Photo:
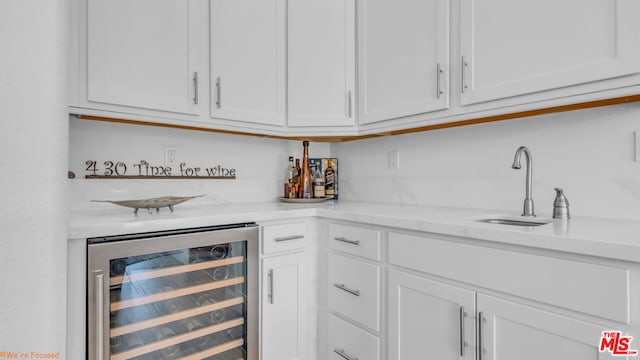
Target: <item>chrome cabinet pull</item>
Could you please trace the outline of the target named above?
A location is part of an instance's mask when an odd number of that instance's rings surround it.
[[[461,75],[462,81],[462,90],[461,88],[462,93],[465,93],[468,88],[466,80],[466,70],[468,66],[469,65],[464,56],[462,56],[462,77]]]
[[[468,315],[463,306],[460,306],[459,310],[460,332],[460,356],[463,357],[465,356],[465,349],[468,345],[468,343],[464,340],[465,338],[465,319]]]
[[[219,110],[221,107],[221,78],[219,77],[217,77],[216,84],[216,94],[217,98],[216,99],[216,106]]]
[[[335,282],[334,287],[339,288],[339,289],[349,293],[356,296],[360,296],[360,291],[358,290],[354,290],[346,287],[345,284],[340,284],[336,283]]]
[[[358,358],[350,356],[342,349],[340,349],[336,348],[335,350],[334,348],[334,352],[346,360],[358,360]]]
[[[351,118],[352,116],[352,92],[350,89],[348,92],[348,118]]]
[[[274,273],[273,269],[270,269],[268,273],[269,284],[268,285],[268,292],[267,296],[270,304],[274,304],[274,285],[273,287],[274,279]]]
[[[198,72],[194,72],[193,82],[194,86],[194,96],[193,100],[195,105],[198,105],[199,98],[198,89]]]
[[[486,352],[486,350],[484,346],[484,336],[483,332],[484,324],[486,321],[484,317],[484,313],[479,311],[478,316],[478,344],[479,348],[478,355],[478,360],[482,360],[484,359],[484,355]]]
[[[302,239],[304,238],[304,235],[295,235],[291,236],[275,238],[274,241],[276,242],[289,241],[293,240]]]
[[[350,244],[354,245],[359,246],[360,242],[359,240],[351,240],[347,239],[344,237],[334,237],[334,240]]]
[[[104,348],[104,275],[101,270],[94,271],[96,284],[95,296],[96,296],[96,356],[96,360],[103,360]]]
[[[436,92],[437,98],[440,98],[443,93],[441,86],[441,80],[443,72],[440,63],[437,63],[437,85]]]

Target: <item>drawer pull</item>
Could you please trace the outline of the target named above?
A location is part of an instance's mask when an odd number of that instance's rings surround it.
[[[335,287],[339,289],[349,293],[356,296],[360,296],[360,292],[359,290],[355,290],[348,288],[343,284],[341,284],[335,283],[334,286]]]
[[[293,240],[302,239],[304,238],[304,235],[295,235],[291,236],[275,238],[274,241],[277,242],[289,241]]]
[[[358,358],[350,356],[342,349],[336,349],[338,348],[334,349],[334,352],[346,360],[358,360]]]
[[[360,242],[359,240],[351,240],[347,239],[344,237],[334,237],[334,240],[350,244],[354,245],[359,246]]]

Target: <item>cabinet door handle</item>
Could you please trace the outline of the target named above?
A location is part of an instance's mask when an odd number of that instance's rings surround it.
[[[104,348],[104,275],[101,270],[94,271],[95,277],[95,282],[96,290],[95,288],[96,306],[95,314],[96,318],[95,324],[96,328],[95,336],[96,340],[96,360],[103,360]]]
[[[291,236],[275,238],[274,241],[277,242],[289,241],[293,240],[302,239],[304,238],[304,235],[295,235]]]
[[[336,348],[335,350],[334,348],[334,352],[344,359],[347,360],[358,360],[358,358],[350,356],[342,349],[340,349]]]
[[[443,95],[442,86],[441,88],[443,69],[442,71],[440,63],[437,63],[437,83],[436,94],[438,99]]]
[[[216,84],[216,106],[219,110],[221,107],[221,78],[219,77],[217,77]]]
[[[342,284],[335,283],[334,286],[335,287],[339,289],[349,293],[356,296],[360,296],[360,291],[358,290],[351,289]]]
[[[193,80],[194,90],[194,96],[193,100],[195,105],[198,105],[199,98],[198,87],[198,72],[194,72]]]
[[[484,317],[484,313],[479,311],[478,316],[478,344],[479,348],[478,355],[478,360],[482,360],[484,359],[484,355],[486,352],[486,350],[484,346],[484,324],[486,321]]]
[[[360,245],[360,241],[358,240],[351,240],[347,239],[344,237],[334,237],[334,240],[350,244],[358,246]]]
[[[460,306],[459,311],[460,333],[460,356],[463,357],[465,356],[465,349],[468,345],[468,344],[465,340],[465,319],[468,315],[463,306]]]
[[[462,90],[461,88],[462,93],[465,93],[468,88],[466,78],[466,72],[468,65],[469,65],[464,56],[462,56],[462,77],[461,75],[462,81]]]
[[[348,118],[351,118],[352,116],[352,92],[350,89],[348,92],[348,100],[347,98],[348,104]]]
[[[270,304],[274,304],[274,273],[273,269],[270,269],[268,273],[268,280],[269,278],[268,285],[268,292],[267,296]]]

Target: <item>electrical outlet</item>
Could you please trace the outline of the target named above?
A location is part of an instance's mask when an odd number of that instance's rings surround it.
[[[399,163],[400,159],[399,155],[399,151],[390,151],[389,154],[389,169],[399,169]]]
[[[178,163],[177,154],[177,149],[172,147],[165,147],[165,166],[170,166],[175,165]]]

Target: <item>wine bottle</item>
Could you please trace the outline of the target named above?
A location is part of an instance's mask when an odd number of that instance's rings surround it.
[[[301,170],[300,163],[300,159],[296,158],[298,159],[295,159],[296,164],[295,167],[295,172],[296,170],[294,181],[294,187],[295,197],[299,197],[298,196],[300,185],[300,178]]]
[[[325,198],[325,184],[324,177],[320,169],[320,164],[315,162],[313,169],[313,180],[314,198]]]
[[[211,257],[214,260],[222,259],[227,257],[228,256],[229,244],[217,244],[219,245],[212,246],[210,251]]]
[[[284,198],[296,198],[295,192],[295,188],[294,184],[296,173],[293,156],[289,156],[289,163],[286,170],[285,174],[284,191]]]
[[[113,277],[118,276],[122,276],[125,272],[128,262],[126,258],[121,258],[117,259],[114,259],[110,261],[110,276]]]
[[[327,167],[325,170],[325,175],[324,173],[325,181],[325,195],[332,198],[335,197],[336,191],[335,171],[332,167],[330,158],[327,162]]]
[[[182,354],[180,350],[180,344],[176,344],[163,348],[160,351],[163,359],[178,359],[182,357]],[[155,340],[160,341],[177,335],[172,328],[165,325],[155,329]]]
[[[309,164],[309,158],[308,151],[309,141],[304,140],[303,143],[303,157],[301,166],[300,185],[298,197],[306,199],[313,198],[313,190],[312,177],[311,170]]]
[[[184,325],[188,332],[193,332],[205,327],[205,325],[197,317],[194,317],[184,320]],[[202,350],[209,348],[213,345],[211,335],[206,335],[193,339],[192,343],[199,349]]]

